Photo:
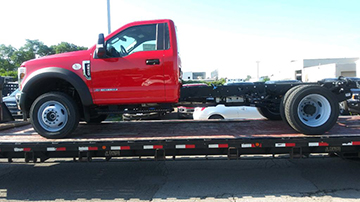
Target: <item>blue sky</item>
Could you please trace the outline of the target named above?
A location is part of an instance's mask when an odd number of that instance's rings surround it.
[[[256,61],[260,61],[260,75],[269,75],[287,67],[290,60],[306,58],[355,57],[360,57],[360,1],[305,0],[301,1],[263,0],[252,1],[246,0],[177,0],[111,0],[112,31],[131,21],[169,18],[174,20],[178,30],[179,42],[184,71],[211,71],[218,69],[221,76],[242,78],[249,74],[254,77],[256,73]],[[56,44],[65,41],[89,47],[95,43],[98,33],[107,33],[106,0],[71,0],[51,1],[39,0],[27,1],[14,0],[0,2],[1,11],[2,27],[8,28],[6,32],[0,32],[0,43],[19,47],[25,43],[25,39],[38,39],[48,45]]]

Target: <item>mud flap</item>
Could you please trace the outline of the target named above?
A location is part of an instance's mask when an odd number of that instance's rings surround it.
[[[11,114],[9,110],[5,104],[6,103],[1,102],[0,111],[0,123],[3,122],[14,121],[14,119]]]
[[[2,92],[4,84],[4,77],[1,77],[0,75],[0,105],[1,103],[0,108],[0,124],[1,122],[14,121],[14,119],[11,114],[9,110],[6,105],[2,102]]]

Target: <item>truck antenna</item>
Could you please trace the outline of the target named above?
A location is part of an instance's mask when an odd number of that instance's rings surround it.
[[[107,11],[108,25],[108,34],[112,33],[111,32],[111,27],[110,23],[111,25],[110,20],[110,0],[107,0]]]

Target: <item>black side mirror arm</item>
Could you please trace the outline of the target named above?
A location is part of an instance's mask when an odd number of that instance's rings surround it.
[[[97,58],[105,58],[106,56],[106,51],[105,44],[104,35],[105,34],[101,33],[98,38],[98,43],[96,44],[96,48],[94,57]]]

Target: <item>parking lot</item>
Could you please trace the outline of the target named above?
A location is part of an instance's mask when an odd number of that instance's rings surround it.
[[[123,201],[127,200],[136,201],[140,200],[165,201],[196,201],[200,200],[239,201],[349,201],[360,199],[360,184],[359,177],[360,161],[354,160],[345,160],[338,158],[330,158],[321,156],[307,159],[278,159],[266,158],[262,159],[252,158],[232,161],[219,159],[206,160],[202,158],[188,158],[184,159],[161,161],[130,159],[105,162],[96,159],[92,162],[73,162],[68,159],[66,161],[57,159],[42,164],[25,164],[19,161],[11,164],[1,162],[0,167],[0,201],[7,200],[27,200],[34,201],[75,200],[80,201],[84,200],[99,201],[118,200]]]

